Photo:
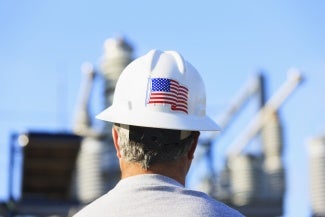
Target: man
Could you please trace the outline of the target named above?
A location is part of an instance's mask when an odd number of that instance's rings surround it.
[[[196,69],[178,53],[174,51],[164,51],[153,50],[130,63],[123,71],[117,83],[112,106],[100,113],[97,118],[114,123],[112,134],[121,170],[121,180],[112,190],[90,204],[74,216],[83,217],[87,216],[102,217],[114,216],[131,217],[145,216],[152,217],[200,217],[204,216],[213,217],[242,217],[239,212],[213,199],[204,193],[184,188],[187,173],[190,167],[201,131],[214,131],[220,130],[218,125],[206,115],[205,88],[202,79]]]

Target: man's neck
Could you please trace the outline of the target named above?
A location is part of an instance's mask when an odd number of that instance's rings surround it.
[[[143,174],[158,174],[166,176],[171,178],[177,181],[183,185],[185,185],[185,178],[188,171],[188,167],[187,169],[182,162],[174,161],[169,163],[157,164],[152,165],[149,169],[144,169],[139,163],[127,162],[121,159],[120,163],[121,167],[122,179],[125,178],[132,176]]]

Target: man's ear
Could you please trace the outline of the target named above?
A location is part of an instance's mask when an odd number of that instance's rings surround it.
[[[116,150],[117,156],[120,160],[121,156],[121,155],[118,142],[118,134],[117,130],[113,125],[112,130],[112,134],[114,145]]]
[[[194,153],[196,149],[200,133],[199,131],[196,131],[194,135],[194,139],[193,140],[192,145],[188,153],[188,157],[191,161],[194,157]]]

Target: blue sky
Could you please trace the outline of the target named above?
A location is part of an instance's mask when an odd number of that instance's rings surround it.
[[[290,67],[295,67],[302,71],[306,79],[304,83],[286,102],[280,110],[285,128],[285,165],[287,169],[288,181],[285,216],[306,217],[309,212],[307,155],[306,151],[307,139],[324,134],[325,128],[325,89],[323,84],[325,80],[325,2],[320,0],[302,1],[282,1],[278,0],[254,1],[206,1],[192,2],[167,0],[160,2],[150,1],[62,1],[22,1],[16,0],[10,1],[0,0],[0,99],[0,171],[6,172],[8,161],[7,157],[10,133],[25,130],[70,131],[81,79],[80,65],[85,61],[89,61],[98,66],[105,39],[120,34],[125,35],[134,46],[136,56],[144,54],[152,48],[177,50],[200,71],[206,84],[209,112],[216,117],[228,104],[236,92],[251,75],[262,69],[266,74],[268,95],[275,91],[286,79],[286,73]],[[0,184],[0,189],[6,189],[7,183],[3,180]],[[0,190],[0,197],[4,192]]]

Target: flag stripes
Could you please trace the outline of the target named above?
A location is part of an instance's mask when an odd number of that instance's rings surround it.
[[[164,78],[152,78],[151,81],[151,85],[149,97],[148,104],[170,104],[172,110],[181,111],[187,113],[188,113],[188,89],[184,86],[181,85],[176,81],[172,79]]]

